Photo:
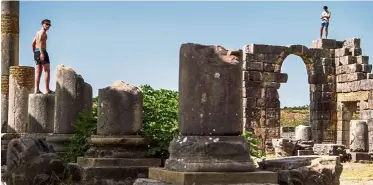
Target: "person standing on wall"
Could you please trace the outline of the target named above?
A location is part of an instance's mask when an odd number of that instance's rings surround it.
[[[42,70],[43,68],[45,73],[44,75],[45,89],[45,90],[47,94],[49,94],[54,93],[54,92],[50,90],[49,86],[50,80],[50,61],[48,53],[46,47],[47,49],[47,32],[49,29],[51,25],[51,21],[47,19],[44,19],[41,23],[42,27],[41,28],[37,33],[35,37],[32,42],[32,50],[34,54],[34,59],[36,64],[36,68],[35,89],[35,93],[42,93],[39,88],[40,81]]]
[[[321,21],[320,35],[320,39],[322,39],[323,33],[324,27],[325,29],[325,39],[327,39],[328,35],[328,28],[330,20],[331,14],[331,12],[329,11],[327,6],[324,6],[323,8],[324,12],[323,10],[321,17],[322,23]]]

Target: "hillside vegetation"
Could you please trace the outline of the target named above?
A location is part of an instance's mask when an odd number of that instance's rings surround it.
[[[285,126],[294,127],[302,124],[304,125],[308,125],[309,119],[309,106],[307,105],[303,106],[291,107],[285,107],[281,109],[281,126]]]

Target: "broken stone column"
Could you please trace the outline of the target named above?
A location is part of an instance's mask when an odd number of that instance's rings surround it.
[[[295,128],[295,140],[308,141],[312,139],[311,135],[312,133],[311,127],[310,126],[300,125]]]
[[[29,94],[34,93],[34,67],[26,66],[10,66],[9,89],[9,99],[8,122],[9,126],[8,128],[8,132],[13,133],[27,133],[28,105],[28,100]]]
[[[368,131],[367,122],[364,120],[351,120],[350,123],[350,151],[353,152],[368,152]]]
[[[28,133],[53,133],[54,124],[54,94],[31,94],[29,95],[28,122]]]
[[[54,122],[53,135],[47,137],[47,141],[52,144],[56,151],[57,152],[63,154],[67,149],[67,145],[69,142],[72,134],[74,134],[75,130],[74,124],[79,115],[79,113],[83,112],[85,105],[85,98],[92,95],[85,95],[85,87],[88,87],[84,81],[83,77],[76,72],[70,67],[62,65],[57,66],[56,73],[56,84],[54,114]],[[88,104],[85,106],[93,106]]]
[[[258,172],[252,173],[255,169],[250,159],[249,146],[245,138],[239,135],[242,133],[242,67],[241,58],[229,54],[232,53],[221,47],[209,46],[189,43],[182,45],[180,50],[179,79],[179,128],[181,135],[174,138],[169,147],[170,157],[166,160],[164,169],[158,168],[149,168],[149,178],[164,181],[168,183],[173,183],[189,185],[194,184],[230,184],[261,183],[277,183],[277,173]]]
[[[113,85],[99,90],[99,94],[97,130],[97,135],[94,135],[88,140],[92,147],[86,153],[86,157],[79,157],[77,163],[83,167],[85,171],[85,180],[88,185],[96,180],[102,182],[106,179],[117,181],[123,180],[127,178],[135,179],[139,177],[147,177],[148,166],[161,166],[161,159],[149,158],[148,153],[149,140],[138,135],[142,127],[142,93],[140,89],[134,86],[127,84],[122,81],[116,81]]]

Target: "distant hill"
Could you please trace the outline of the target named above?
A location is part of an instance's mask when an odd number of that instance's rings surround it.
[[[286,107],[281,108],[281,126],[290,126],[294,127],[302,124],[307,125],[308,125],[309,119],[309,106],[307,105],[303,105],[305,106]]]

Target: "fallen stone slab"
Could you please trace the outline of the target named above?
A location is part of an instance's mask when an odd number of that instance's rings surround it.
[[[289,157],[277,159],[266,160],[258,163],[260,170],[265,170],[279,173],[278,174],[278,184],[294,185],[292,184],[301,185],[335,185],[339,184],[339,180],[343,169],[339,156],[298,156],[296,157]]]

